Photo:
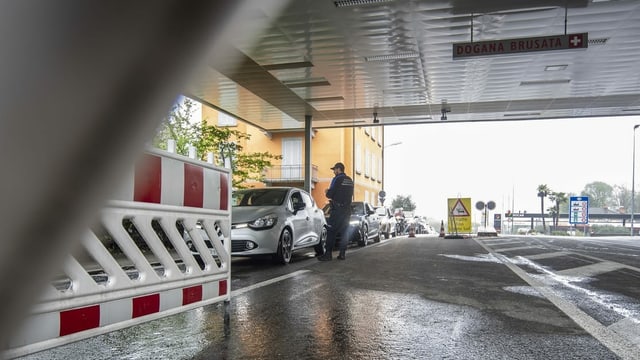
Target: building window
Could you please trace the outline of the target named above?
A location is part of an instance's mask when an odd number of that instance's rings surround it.
[[[293,137],[289,138],[282,138],[282,168],[281,170],[283,179],[299,179],[304,178],[303,173],[302,149],[303,145],[303,139],[299,137]]]
[[[376,157],[374,153],[371,153],[371,179],[375,181],[378,173],[377,170],[377,164]]]
[[[358,174],[362,173],[362,164],[361,147],[360,143],[356,143],[355,148],[355,170]]]
[[[237,126],[237,120],[233,117],[229,115],[219,111],[218,116],[218,126]]]
[[[371,173],[371,155],[369,149],[365,149],[365,174],[364,172],[365,177],[369,177]]]

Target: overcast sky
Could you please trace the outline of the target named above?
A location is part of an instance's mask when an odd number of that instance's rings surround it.
[[[410,195],[417,206],[416,214],[447,221],[447,198],[471,198],[475,218],[475,203],[493,201],[497,204],[496,211],[503,213],[507,210],[540,213],[540,200],[537,196],[537,185],[546,184],[554,191],[579,194],[589,182],[600,181],[613,185],[623,185],[630,189],[632,180],[633,126],[640,123],[640,116],[630,117],[590,118],[555,120],[467,123],[447,123],[392,126],[385,127],[385,144],[403,143],[385,147],[385,170],[384,185],[389,205],[397,195]],[[636,144],[636,164],[640,159],[640,143]],[[636,186],[640,181],[640,167],[636,166]],[[635,136],[640,138],[640,128]]]

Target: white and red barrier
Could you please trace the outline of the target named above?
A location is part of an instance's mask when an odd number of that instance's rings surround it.
[[[83,237],[81,250],[75,256],[69,255],[61,273],[57,274],[3,356],[10,358],[29,354],[209,304],[230,299],[230,174],[228,170],[203,162],[161,151],[149,149],[132,169],[121,187],[102,210],[100,216],[100,229],[89,229]],[[185,240],[186,232],[194,247],[190,249]]]

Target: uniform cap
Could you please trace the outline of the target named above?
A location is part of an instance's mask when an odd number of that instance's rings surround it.
[[[331,170],[335,170],[334,169],[338,168],[342,171],[344,171],[345,168],[343,163],[339,162],[335,164],[331,169]]]

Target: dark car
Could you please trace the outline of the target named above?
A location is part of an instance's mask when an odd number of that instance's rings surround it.
[[[349,243],[353,242],[357,242],[359,246],[366,246],[371,238],[376,242],[380,242],[380,220],[374,208],[367,202],[360,201],[356,201],[351,203],[351,214],[349,226]],[[331,211],[330,204],[326,204],[323,210],[326,218],[328,219]],[[338,239],[341,237],[338,234]]]

